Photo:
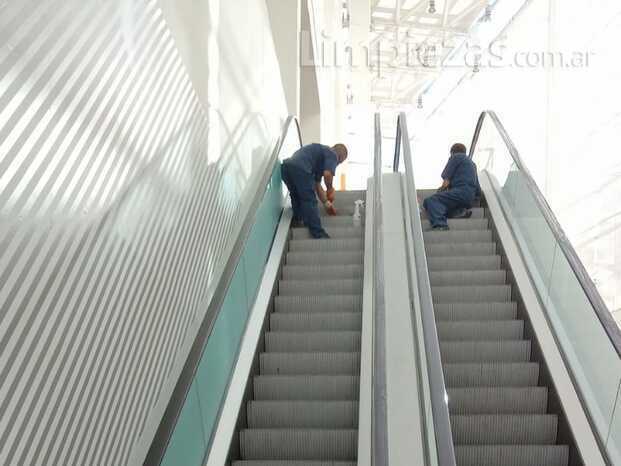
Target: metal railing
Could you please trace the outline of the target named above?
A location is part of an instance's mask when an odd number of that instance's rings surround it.
[[[373,372],[373,401],[372,428],[373,432],[372,459],[374,466],[388,466],[386,394],[385,355],[385,311],[383,261],[383,244],[381,232],[383,220],[382,209],[382,158],[381,145],[382,141],[380,119],[377,113],[374,120],[374,138],[373,189],[373,235],[374,239],[373,250],[374,289],[373,294],[373,353],[374,357]]]
[[[157,466],[162,462],[196,373],[205,347],[209,339],[230,285],[245,244],[255,223],[259,205],[262,200],[264,192],[271,178],[272,174],[292,125],[294,125],[300,147],[302,142],[299,120],[294,116],[288,116],[283,125],[283,129],[272,153],[266,162],[262,174],[252,197],[252,201],[235,242],[235,247],[225,266],[196,338],[193,343],[179,378],[148,452],[144,462],[144,466]]]
[[[398,172],[402,153],[405,170],[404,176],[407,207],[409,211],[411,235],[412,234],[415,266],[422,326],[429,384],[433,427],[435,434],[435,443],[437,458],[439,466],[456,466],[456,461],[443,371],[430,282],[419,206],[414,178],[414,172],[410,141],[405,113],[401,112],[398,117],[393,164],[393,171]]]
[[[508,150],[516,167],[522,172],[524,180],[532,194],[537,206],[545,220],[592,306],[593,310],[618,354],[621,356],[621,332],[605,303],[574,248],[568,239],[556,217],[522,159],[517,149],[497,115],[494,111],[488,110],[481,113],[475,129],[469,155],[471,159],[474,155],[485,119],[488,118],[492,121]]]

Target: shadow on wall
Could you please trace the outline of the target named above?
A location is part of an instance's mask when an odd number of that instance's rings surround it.
[[[230,94],[221,99],[231,113],[205,107],[197,95],[162,11],[155,1],[102,2],[95,0],[51,0],[32,6],[30,2],[8,2],[1,7],[0,36],[7,48],[0,70],[0,375],[0,462],[19,465],[126,464],[157,403],[161,402],[167,380],[173,376],[209,298],[210,288],[234,236],[247,193],[276,137],[283,114],[277,101],[266,105],[267,97],[253,100],[253,94],[262,90],[251,75],[235,84],[251,91]],[[208,148],[215,131],[223,149],[212,159]],[[262,33],[256,46],[267,56],[274,53]],[[251,19],[261,28],[262,16],[256,15]],[[223,2],[220,15],[232,15]]]

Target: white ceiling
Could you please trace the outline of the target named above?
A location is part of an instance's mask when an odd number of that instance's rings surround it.
[[[469,37],[469,32],[474,24],[485,16],[486,8],[496,2],[488,0],[401,0],[371,0],[372,11],[371,22],[371,61],[373,73],[371,95],[372,101],[379,104],[392,105],[416,104],[419,97],[441,72],[443,60]],[[430,12],[430,3],[435,3],[435,13]]]

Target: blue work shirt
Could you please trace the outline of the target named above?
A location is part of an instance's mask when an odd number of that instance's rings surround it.
[[[302,147],[293,154],[290,158],[285,160],[288,165],[296,167],[313,176],[315,182],[320,182],[323,176],[324,171],[328,171],[335,175],[335,171],[338,164],[338,159],[336,153],[329,147],[318,143],[314,143]]]
[[[450,184],[449,189],[466,189],[473,192],[475,195],[479,190],[479,186],[476,166],[465,153],[456,153],[450,157],[441,175],[442,179],[449,180]]]

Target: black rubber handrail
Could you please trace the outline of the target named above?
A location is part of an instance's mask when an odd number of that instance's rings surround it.
[[[545,219],[555,239],[571,268],[609,339],[619,356],[621,356],[621,332],[604,301],[571,243],[568,239],[556,217],[522,159],[517,149],[497,115],[494,111],[488,110],[482,112],[477,122],[470,149],[469,157],[472,158],[475,152],[483,125],[486,118],[490,118],[508,150],[516,167],[523,173],[524,179],[541,213]]]
[[[284,123],[282,132],[269,159],[265,162],[265,166],[255,193],[252,198],[251,204],[235,242],[235,245],[221,275],[200,327],[169,401],[145,459],[144,466],[157,466],[161,464],[172,436],[200,362],[202,354],[211,334],[243,250],[245,244],[256,221],[259,206],[276,164],[285,141],[290,130],[290,126],[294,123],[298,140],[301,148],[302,142],[299,120],[294,116],[288,116]],[[211,448],[208,444],[207,451]]]
[[[442,364],[430,281],[427,263],[422,226],[416,192],[413,164],[410,141],[408,133],[406,116],[403,112],[398,116],[393,165],[393,172],[399,172],[400,155],[402,151],[405,168],[406,191],[410,213],[410,225],[413,241],[414,255],[421,312],[422,327],[429,382],[436,451],[439,466],[456,466],[456,460]]]

